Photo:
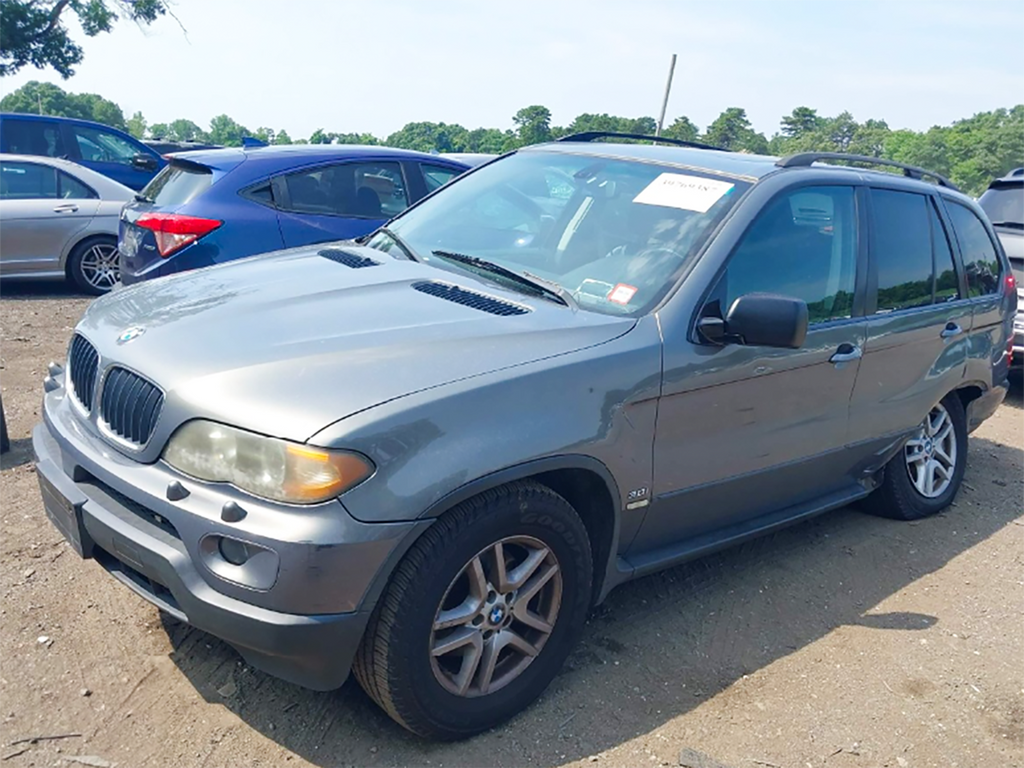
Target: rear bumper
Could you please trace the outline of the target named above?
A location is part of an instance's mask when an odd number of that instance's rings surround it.
[[[1013,332],[1011,369],[1019,369],[1024,367],[1024,312],[1018,312],[1014,319]]]
[[[976,429],[986,420],[994,414],[1007,395],[1009,383],[1005,380],[989,389],[969,404],[967,410],[967,422],[968,432],[972,432]]]

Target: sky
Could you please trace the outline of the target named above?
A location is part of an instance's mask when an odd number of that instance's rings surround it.
[[[919,130],[1024,101],[1024,0],[555,0],[502,3],[461,0],[362,0],[170,0],[178,22],[167,16],[146,29],[124,20],[110,33],[87,39],[73,23],[69,25],[84,48],[84,61],[67,82],[50,70],[25,69],[0,81],[4,94],[33,79],[53,82],[70,91],[97,93],[118,103],[127,117],[140,110],[151,124],[186,117],[206,128],[211,117],[225,113],[252,130],[265,126],[304,138],[317,129],[386,135],[413,121],[456,122],[466,127],[511,128],[514,112],[533,103],[549,107],[558,126],[585,112],[658,117],[671,54],[679,54],[665,124],[684,114],[704,129],[725,107],[744,107],[755,129],[771,137],[784,114],[806,105],[829,117],[847,109],[858,120],[883,119],[892,127]]]

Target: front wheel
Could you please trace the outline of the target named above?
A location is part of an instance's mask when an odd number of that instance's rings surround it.
[[[461,739],[495,726],[528,706],[554,678],[581,632],[589,605],[593,567],[587,531],[578,515],[562,497],[536,482],[516,482],[481,494],[442,516],[413,546],[396,571],[372,618],[354,664],[354,674],[367,693],[397,722],[420,736],[438,739]]]
[[[119,280],[119,259],[116,240],[108,237],[89,239],[77,245],[68,258],[67,272],[76,285],[83,291],[93,295],[101,295],[110,291]]]
[[[967,447],[966,417],[962,402],[954,391],[932,408],[915,435],[908,439],[903,448],[885,467],[883,482],[865,502],[867,510],[874,514],[895,519],[912,520],[930,516],[946,508],[953,500],[961,484],[966,465]]]

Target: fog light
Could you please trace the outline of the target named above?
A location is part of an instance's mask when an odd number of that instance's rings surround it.
[[[236,566],[240,566],[247,562],[250,556],[249,550],[246,544],[238,540],[227,538],[221,538],[219,542],[218,547],[221,556],[229,563]]]

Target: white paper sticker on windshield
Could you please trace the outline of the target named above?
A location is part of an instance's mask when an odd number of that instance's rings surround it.
[[[730,183],[689,175],[670,173],[662,173],[634,198],[633,202],[642,204],[669,207],[704,213],[735,185]]]

